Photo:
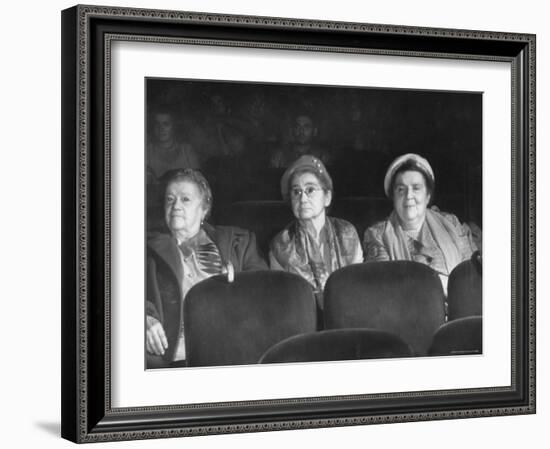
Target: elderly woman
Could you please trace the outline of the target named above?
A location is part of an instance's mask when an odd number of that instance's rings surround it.
[[[209,184],[200,172],[192,169],[176,170],[167,180],[164,201],[165,221],[170,233],[156,236],[148,242],[148,262],[146,310],[146,333],[147,367],[152,368],[156,367],[185,366],[186,359],[183,329],[182,305],[187,293],[193,285],[211,276],[223,273],[227,266],[231,264],[235,272],[251,270],[267,269],[267,263],[258,255],[254,235],[248,231],[232,227],[212,226],[205,222],[210,212],[212,204],[212,196]]]
[[[461,224],[456,216],[448,213],[440,212],[436,207],[428,208],[434,192],[434,173],[427,160],[416,154],[406,154],[399,157],[392,162],[385,175],[384,184],[385,193],[393,202],[393,211],[388,219],[367,229],[364,236],[365,261],[410,260],[426,264],[439,274],[445,293],[447,289],[448,277],[455,266],[467,259],[478,249],[475,244],[469,227],[465,224]]]
[[[270,265],[272,269],[289,271],[305,278],[313,287],[318,303],[318,308],[323,309],[322,292],[328,277],[334,271],[345,266],[363,261],[363,255],[359,238],[353,225],[346,221],[327,216],[326,212],[332,201],[333,187],[332,180],[323,163],[314,156],[304,155],[291,164],[284,173],[281,180],[281,190],[283,198],[289,202],[295,219],[274,237],[270,245]]]

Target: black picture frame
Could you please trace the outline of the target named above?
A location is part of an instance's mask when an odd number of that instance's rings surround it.
[[[258,17],[78,5],[62,12],[62,436],[74,442],[91,442],[352,425],[535,413],[535,35],[524,34]],[[343,52],[471,60],[505,61],[511,64],[512,230],[512,268],[511,385],[475,389],[310,398],[130,408],[111,407],[110,348],[111,322],[110,317],[111,249],[110,206],[110,43],[116,39],[174,43],[182,40],[228,46]]]

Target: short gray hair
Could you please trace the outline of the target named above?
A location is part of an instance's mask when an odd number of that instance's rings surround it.
[[[163,176],[164,184],[164,191],[166,196],[166,190],[171,183],[186,181],[194,183],[199,190],[202,197],[203,204],[206,210],[205,219],[209,217],[212,207],[213,201],[212,190],[207,180],[200,171],[191,168],[179,169],[170,171]]]

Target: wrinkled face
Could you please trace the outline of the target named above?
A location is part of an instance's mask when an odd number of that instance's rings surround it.
[[[305,172],[294,176],[291,181],[289,191],[292,210],[295,217],[300,220],[311,220],[325,215],[325,209],[330,205],[332,196],[331,191],[325,191],[321,185],[318,179],[314,174]]]
[[[402,225],[406,226],[408,225],[413,226],[422,222],[425,216],[430,197],[423,174],[417,171],[406,171],[398,174],[395,180],[393,190],[393,205]]]
[[[173,233],[182,232],[192,236],[200,229],[200,225],[206,214],[205,208],[202,195],[195,183],[184,180],[180,181],[175,181],[169,184],[166,190],[165,199],[165,220],[168,227]]]
[[[295,122],[293,131],[296,142],[300,144],[306,144],[310,143],[314,135],[315,131],[312,119],[307,116],[298,116]]]
[[[160,142],[168,142],[172,139],[173,135],[173,120],[170,114],[164,113],[158,113],[154,115],[154,126],[153,130],[156,140]]]

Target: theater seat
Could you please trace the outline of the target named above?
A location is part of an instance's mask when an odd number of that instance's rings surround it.
[[[446,323],[440,327],[434,335],[432,343],[429,351],[429,355],[451,355],[482,354],[482,316],[474,316],[461,318]]]
[[[448,289],[448,312],[449,320],[476,315],[482,315],[482,285],[481,262],[477,251],[470,260],[464,261],[455,267],[449,276]]]
[[[468,197],[464,194],[442,194],[443,190],[439,189],[439,184],[437,185],[439,193],[436,192],[433,205],[437,206],[441,211],[453,213],[455,215],[462,221],[466,221],[468,217],[467,211]]]
[[[267,256],[271,239],[289,223],[294,219],[289,204],[283,201],[265,200],[267,201],[240,201],[214,210],[214,223],[221,225],[226,225],[237,226],[251,231],[255,233],[258,247],[263,255]]]
[[[329,215],[346,220],[354,225],[360,238],[362,239],[365,229],[378,222],[387,218],[391,212],[392,208],[391,201],[384,197],[342,197],[344,198],[335,197]]]
[[[325,361],[348,360],[395,357],[407,357],[412,355],[411,349],[405,342],[395,335],[386,332],[370,329],[338,329],[304,334],[290,337],[274,345],[262,356],[259,363],[279,363]]]
[[[291,273],[270,271],[238,272],[233,282],[229,283],[225,276],[214,276],[195,285],[188,293],[184,302],[184,331],[188,366],[214,366],[257,363],[262,354],[275,343],[294,335],[316,331],[316,305],[310,285],[304,279]]]
[[[425,355],[429,348],[433,334],[444,321],[444,294],[438,275],[426,265],[410,261],[390,261],[388,262],[372,262],[347,266],[332,273],[326,284],[324,294],[324,311],[325,329],[352,328],[371,328],[394,333],[410,345],[415,355]]]

